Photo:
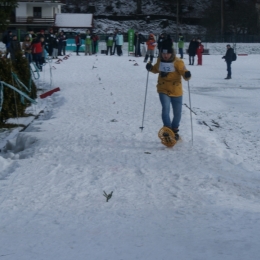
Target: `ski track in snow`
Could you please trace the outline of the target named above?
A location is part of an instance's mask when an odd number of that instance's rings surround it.
[[[233,81],[224,81],[225,65],[218,55],[203,57],[203,67],[188,66],[192,73],[191,88],[193,116],[194,136],[194,146],[191,145],[190,112],[184,105],[180,132],[182,139],[173,149],[165,148],[156,136],[161,125],[160,108],[156,87],[157,75],[149,75],[144,131],[140,131],[147,73],[142,58],[107,56],[73,56],[56,66],[53,77],[55,87],[60,87],[61,91],[48,98],[49,108],[8,146],[16,156],[11,159],[8,153],[2,153],[0,183],[1,248],[0,255],[9,254],[5,259],[131,259],[194,259],[220,259],[229,260],[256,259],[259,255],[259,201],[260,197],[259,166],[259,89],[258,82],[250,77],[257,70],[248,65],[259,57],[250,56],[242,62],[233,63]],[[102,191],[113,192],[111,200],[107,204]],[[184,103],[188,104],[187,83],[183,81],[185,92]],[[220,127],[212,127],[212,120],[219,123]],[[204,120],[213,130],[202,124]],[[136,61],[140,66],[132,66]]]

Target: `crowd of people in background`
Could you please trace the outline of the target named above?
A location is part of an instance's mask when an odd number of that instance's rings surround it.
[[[25,35],[24,40],[21,45],[17,38],[17,35],[13,34],[12,31],[8,31],[3,38],[3,42],[6,46],[6,52],[5,57],[8,57],[9,53],[12,61],[15,61],[17,53],[23,52],[28,61],[28,63],[35,62],[37,68],[40,72],[42,70],[42,66],[46,61],[47,55],[53,59],[58,59],[58,56],[62,56],[66,55],[67,38],[63,30],[59,32],[54,32],[52,28],[47,31],[42,30],[36,33],[33,31],[29,31],[27,35]]]
[[[174,41],[173,39],[169,34],[163,33],[160,34],[157,41],[155,35],[152,33],[149,34],[148,39],[144,39],[146,38],[141,34],[139,32],[135,32],[134,41],[135,51],[134,53],[136,57],[145,56],[144,61],[145,62],[147,62],[149,57],[150,57],[149,62],[153,63],[153,59],[155,55],[155,51],[157,47],[157,53],[159,53],[162,47],[162,44],[166,41],[167,41],[173,45],[174,45]],[[198,60],[197,65],[202,65],[202,55],[204,51],[204,47],[201,41],[201,39],[197,38],[193,38],[190,42],[187,51],[188,51],[189,59],[189,65],[194,65],[194,59],[197,54]],[[183,59],[184,57],[184,46],[185,44],[184,37],[181,32],[180,34],[179,32],[178,45],[178,50],[180,57],[178,58]],[[141,47],[142,49],[141,44],[146,44],[145,53],[146,54],[142,54]]]
[[[85,55],[89,55],[96,54],[98,51],[98,43],[100,39],[98,35],[94,32],[91,33],[89,29],[86,32],[85,39],[82,39],[81,34],[79,31],[75,37],[76,53],[79,56],[80,49],[84,42],[85,48]],[[122,33],[120,30],[116,29],[113,33],[108,33],[105,38],[106,46],[107,50],[106,48],[105,54],[108,55],[115,55],[115,52],[118,56],[122,56],[123,53],[122,48],[124,42]]]
[[[21,45],[20,45],[16,35],[9,31],[4,36],[3,41],[6,46],[6,57],[10,54],[10,59],[15,60],[15,52],[22,51],[30,64],[33,60],[40,71],[47,55],[53,59],[58,59],[59,56],[66,56],[67,37],[64,31],[54,32],[53,28],[49,28],[49,30],[42,30],[36,33],[29,31]],[[136,31],[133,40],[135,57],[144,57],[144,62],[153,62],[154,57],[156,57],[160,51],[163,43],[166,41],[172,44],[174,49],[174,39],[169,34],[163,33],[156,37],[151,31],[147,37]],[[202,65],[202,57],[204,50],[204,46],[200,38],[193,38],[189,43],[188,47],[184,51],[185,41],[184,36],[180,32],[175,42],[177,42],[177,49],[180,59],[183,59],[186,51],[189,57],[189,65]],[[82,50],[82,45],[85,45],[83,52],[86,55],[92,55],[98,52],[98,45],[100,38],[94,31],[87,30],[83,37],[81,33],[76,33],[74,40],[76,48],[75,49],[77,56]],[[116,29],[112,32],[110,32],[105,36],[106,50],[103,50],[106,55],[115,55],[122,56],[123,54],[122,48],[124,41],[122,30]],[[195,64],[195,56],[197,56],[197,64]]]

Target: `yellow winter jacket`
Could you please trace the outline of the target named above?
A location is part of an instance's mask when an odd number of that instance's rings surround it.
[[[155,73],[160,73],[158,78],[157,91],[159,93],[163,93],[173,97],[178,97],[183,95],[182,83],[181,76],[182,76],[184,80],[189,80],[189,78],[184,78],[184,73],[189,70],[187,70],[183,61],[174,55],[170,62],[165,62],[168,63],[173,63],[173,71],[168,73],[166,77],[161,77],[160,64],[162,62],[163,62],[162,58],[159,56],[155,65],[152,67],[151,72],[157,74]]]

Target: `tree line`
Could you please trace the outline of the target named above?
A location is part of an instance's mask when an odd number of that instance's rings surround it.
[[[135,14],[143,14],[143,5],[156,4],[163,6],[168,15],[171,15],[176,18],[176,23],[181,24],[183,17],[189,17],[190,13],[199,8],[203,10],[203,12],[199,12],[200,23],[197,25],[202,25],[209,34],[246,34],[250,35],[259,34],[259,20],[260,14],[256,7],[256,0],[202,0],[198,1],[190,0],[162,0],[158,1],[154,0],[132,0],[136,6]],[[62,0],[63,3],[68,4],[62,8],[64,8],[65,12],[86,13],[91,12],[95,12],[95,7],[93,10],[94,3],[99,1],[83,0]],[[8,21],[11,13],[18,5],[18,0],[0,0],[0,30],[3,31],[8,27]],[[120,9],[121,4],[128,0],[119,0],[115,1],[105,0],[102,2],[106,7],[105,9],[108,15],[109,13],[113,14],[113,7],[115,6]]]

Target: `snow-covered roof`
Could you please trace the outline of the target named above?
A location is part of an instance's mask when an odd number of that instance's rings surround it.
[[[55,21],[55,26],[58,27],[79,28],[92,28],[93,24],[93,14],[87,14],[69,13],[59,13],[61,14],[56,14]]]

